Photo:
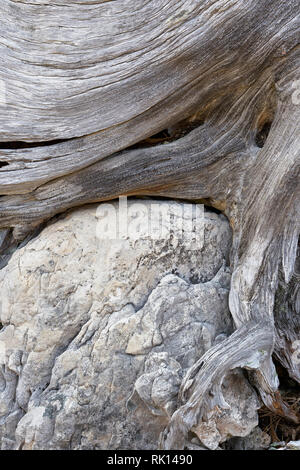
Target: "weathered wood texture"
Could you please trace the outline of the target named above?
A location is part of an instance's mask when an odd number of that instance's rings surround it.
[[[292,279],[299,233],[299,159],[300,125],[299,60],[300,0],[262,0],[164,0],[106,1],[34,0],[27,2],[3,0],[0,7],[1,56],[0,79],[5,91],[0,117],[1,148],[0,153],[0,228],[14,228],[14,238],[21,239],[43,221],[74,206],[113,198],[121,194],[140,194],[205,200],[227,214],[233,228],[232,271],[230,307],[237,330],[233,336],[204,356],[182,383],[181,403],[160,443],[167,448],[184,447],[188,432],[215,405],[224,406],[221,393],[222,378],[231,368],[244,367],[255,371],[252,378],[267,406],[296,420],[279,398],[277,376],[271,357],[273,350],[294,378],[299,379],[299,365],[293,364],[291,348],[286,347],[287,337],[293,338],[298,334],[289,332],[290,321],[277,320],[277,330],[274,324],[274,301],[280,269],[286,284]],[[183,137],[158,146],[127,148],[165,128],[172,129],[183,121],[200,125]],[[257,134],[269,123],[273,123],[263,149],[257,146]]]

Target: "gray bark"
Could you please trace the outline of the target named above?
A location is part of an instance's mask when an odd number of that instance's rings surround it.
[[[279,397],[277,376],[272,360],[273,350],[294,379],[299,381],[299,366],[293,360],[293,344],[299,332],[299,302],[296,298],[299,276],[294,271],[299,231],[299,156],[300,126],[299,67],[300,1],[210,0],[156,0],[71,2],[67,0],[22,2],[5,0],[1,4],[1,49],[0,79],[5,91],[0,117],[1,148],[0,153],[0,226],[3,230],[3,251],[7,250],[7,236],[20,240],[47,219],[72,207],[114,198],[120,195],[155,195],[205,201],[225,213],[233,228],[232,275],[230,310],[237,330],[232,337],[208,351],[190,371],[182,384],[179,405],[160,441],[163,448],[184,448],[188,431],[215,406],[225,406],[220,389],[223,377],[233,368],[243,367],[249,370],[265,404],[271,409],[296,421],[297,419]],[[158,145],[129,147],[164,129],[188,128],[197,126],[183,137]],[[285,314],[278,312],[274,321],[274,300],[278,285],[279,271],[283,285],[289,284]],[[271,122],[271,130],[262,148],[257,146],[256,135]]]

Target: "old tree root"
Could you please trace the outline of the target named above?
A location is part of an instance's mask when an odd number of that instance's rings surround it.
[[[20,240],[47,219],[70,208],[87,203],[112,199],[120,195],[153,195],[206,201],[226,214],[232,227],[233,241],[231,260],[232,278],[229,303],[236,330],[230,337],[210,350],[190,369],[181,386],[177,409],[161,438],[160,446],[166,448],[184,448],[189,433],[200,421],[209,419],[211,410],[228,406],[221,394],[222,380],[230,370],[239,367],[246,369],[266,406],[277,413],[294,421],[299,419],[282,400],[278,391],[278,379],[272,359],[273,351],[294,380],[300,381],[299,361],[294,360],[294,343],[299,339],[299,275],[295,270],[299,231],[299,146],[300,142],[299,51],[300,1],[212,0],[202,1],[172,0],[166,5],[164,0],[116,2],[62,2],[47,10],[47,2],[19,3],[16,9],[8,5],[1,12],[3,35],[7,39],[2,51],[5,67],[0,68],[0,80],[6,87],[5,112],[1,113],[0,218],[2,252],[6,251],[11,243]],[[165,129],[171,130],[186,126],[192,130],[178,139],[151,146],[131,146]],[[274,319],[274,303],[279,287],[286,290],[283,312],[277,309]],[[36,23],[36,14],[41,18],[40,28],[28,28],[31,22]],[[258,135],[271,128],[266,140]],[[18,34],[6,26],[12,21]],[[113,21],[107,29],[107,16]]]

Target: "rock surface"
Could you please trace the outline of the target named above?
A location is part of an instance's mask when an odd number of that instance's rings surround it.
[[[173,232],[161,239],[152,239],[149,234],[115,240],[98,238],[104,227],[96,205],[85,206],[48,225],[39,236],[14,253],[7,266],[0,271],[1,322],[3,326],[0,332],[0,437],[2,449],[156,449],[159,436],[175,408],[178,390],[184,374],[206,350],[217,341],[221,341],[233,331],[228,306],[229,270],[227,266],[231,239],[230,227],[224,216],[206,211],[203,224],[204,238],[191,246],[186,239],[176,238],[176,231],[184,224],[186,234],[193,230],[181,214],[183,203],[169,202],[169,206],[177,214],[173,221]],[[216,410],[208,423],[200,423],[194,431],[200,440],[199,445],[213,449],[232,436],[247,436],[257,424],[258,399],[241,371],[235,370],[223,380],[224,396],[230,408],[226,410]],[[128,205],[133,221],[139,213],[140,226],[145,227],[151,200],[141,200],[139,209],[132,200]],[[153,220],[158,220],[161,202],[156,201]],[[108,226],[112,226],[114,219],[108,219]]]

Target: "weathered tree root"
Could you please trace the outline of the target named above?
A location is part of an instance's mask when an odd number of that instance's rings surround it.
[[[227,339],[213,347],[203,355],[195,365],[189,370],[182,383],[179,394],[179,401],[181,405],[172,416],[169,426],[160,437],[160,447],[166,449],[183,449],[186,443],[188,432],[202,420],[208,421],[211,410],[218,408],[228,408],[221,391],[222,381],[230,370],[240,367],[251,369],[258,369],[268,354],[270,354],[273,330],[268,323],[252,324],[245,325],[236,331]],[[276,382],[270,386],[276,391]]]

